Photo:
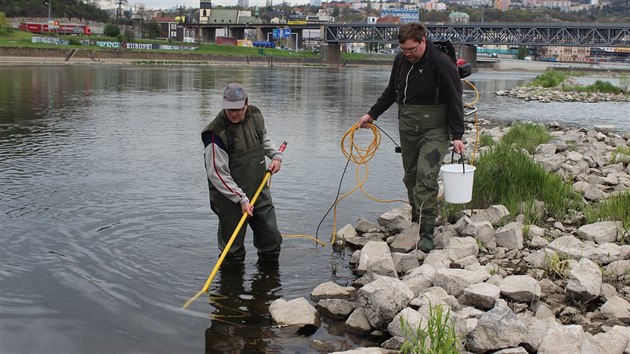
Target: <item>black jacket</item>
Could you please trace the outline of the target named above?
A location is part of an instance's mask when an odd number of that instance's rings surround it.
[[[462,85],[456,65],[450,57],[434,46],[431,42],[427,40],[427,50],[417,63],[411,64],[400,52],[396,57],[393,64],[388,85],[377,101],[368,112],[370,116],[376,119],[394,103],[401,105],[429,105],[436,104],[436,92],[437,94],[437,104],[447,104],[447,120],[450,132],[454,140],[461,140],[464,132],[464,121],[462,91]]]

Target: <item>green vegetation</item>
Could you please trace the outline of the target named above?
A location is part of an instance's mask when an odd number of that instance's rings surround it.
[[[68,46],[40,43],[32,43],[31,40],[33,34],[21,31],[15,31],[11,33],[0,34],[0,46],[27,48],[49,48],[62,49],[80,47],[80,40],[88,39],[92,42],[97,41],[130,41],[137,43],[169,44],[173,45],[192,46],[188,43],[171,41],[145,39],[139,40],[130,40],[123,34],[117,34],[117,37],[99,36],[57,36],[60,38],[70,40],[70,45]],[[299,59],[317,59],[321,58],[320,54],[314,53],[311,51],[298,51],[276,48],[241,47],[241,46],[209,44],[203,44],[199,46],[192,44],[199,49],[188,51],[181,50],[176,53],[204,54],[222,56],[255,57],[265,56],[266,57],[287,57]],[[350,62],[360,60],[382,61],[387,62],[393,60],[393,55],[372,54],[362,53],[342,53],[341,56],[343,61]],[[107,49],[93,45],[83,48],[90,51]],[[154,50],[156,52],[164,52],[173,53],[173,51],[161,50]],[[140,51],[145,52],[153,50],[142,50],[135,49],[132,51]]]
[[[517,123],[503,136],[499,143],[491,147],[488,152],[480,156],[477,161],[471,202],[465,205],[457,205],[449,204],[440,209],[442,218],[452,223],[456,221],[463,209],[483,209],[495,204],[501,204],[507,207],[511,215],[524,214],[526,223],[542,224],[549,215],[560,221],[578,212],[583,212],[588,223],[607,220],[612,221],[621,221],[623,230],[619,231],[630,243],[630,191],[625,191],[594,204],[586,204],[578,193],[574,191],[571,184],[564,181],[559,174],[547,172],[533,160],[531,156],[523,151],[533,152],[537,145],[548,142],[550,136],[541,125],[530,123]],[[630,160],[630,147],[618,147],[611,157],[611,162],[628,164]],[[550,272],[560,276],[561,260],[552,260],[551,268],[558,270]],[[537,205],[544,202],[544,212]]]
[[[400,349],[401,354],[453,354],[460,353],[462,346],[457,335],[454,323],[450,316],[450,309],[444,310],[445,306],[441,305],[433,306],[429,305],[429,317],[427,321],[426,327],[423,328],[422,323],[415,330],[400,316],[401,327],[405,336],[405,340]]]
[[[624,92],[630,92],[630,77],[629,75],[624,73],[619,76],[619,88]]]
[[[479,144],[481,147],[488,146],[493,146],[495,143],[494,139],[491,134],[482,133],[479,138]]]
[[[5,33],[9,33],[13,32],[13,30],[4,12],[0,12],[0,35],[4,34]]]
[[[536,147],[541,144],[548,143],[551,138],[551,136],[544,126],[537,124],[516,122],[511,128],[501,139],[501,144],[505,146],[512,147],[516,149],[526,149],[530,154],[534,153]]]
[[[561,87],[562,90],[568,92],[595,92],[619,94],[620,93],[628,93],[628,80],[627,75],[619,77],[620,88],[607,81],[597,80],[594,84],[585,86],[581,85],[571,85],[566,82],[569,77],[577,76],[577,74],[571,73],[567,73],[551,70],[538,76],[527,85],[530,86],[549,88]]]
[[[537,86],[547,88],[555,87],[561,84],[567,78],[566,74],[561,72],[555,71],[546,71],[546,72],[538,76],[532,80],[529,84],[529,86]]]
[[[564,91],[590,92],[594,92],[609,93],[617,94],[623,92],[621,88],[614,86],[611,82],[605,81],[597,80],[594,84],[586,86],[568,86],[563,88]]]
[[[596,204],[588,207],[585,213],[587,219],[589,223],[600,221],[621,221],[624,230],[620,230],[626,236],[630,236],[630,206],[630,191],[626,191],[619,194],[615,195],[603,200]]]
[[[614,163],[620,163],[620,162],[627,166],[630,162],[630,146],[619,146],[612,152],[611,157],[611,162]]]
[[[570,263],[568,257],[562,257],[557,254],[553,254],[553,256],[549,256],[547,253],[545,256],[546,265],[545,270],[548,276],[552,278],[567,279],[569,273],[570,267]]]
[[[517,123],[504,136],[497,145],[478,158],[476,166],[472,200],[465,208],[487,208],[492,205],[499,204],[505,205],[512,215],[523,213],[528,223],[540,223],[545,222],[543,216],[536,206],[538,201],[544,202],[546,214],[561,221],[574,210],[583,210],[584,206],[581,197],[574,191],[569,183],[564,182],[560,175],[547,172],[532,159],[529,155],[522,152],[523,149],[532,152],[538,144],[549,142],[549,135],[540,125],[529,123]],[[448,205],[442,212],[443,217],[452,222],[464,206]]]

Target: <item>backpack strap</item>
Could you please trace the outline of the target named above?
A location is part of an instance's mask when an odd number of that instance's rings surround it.
[[[429,56],[436,85],[435,91],[435,95],[434,104],[438,104],[440,88],[442,75],[442,71],[439,65],[439,59],[440,51],[434,49],[440,49],[434,45],[430,40],[426,39],[427,45],[426,47],[429,52]]]
[[[395,82],[394,83],[394,87],[396,91],[396,103],[400,103],[400,99],[399,84],[401,80],[403,60],[403,56],[402,52],[399,52],[395,57],[394,62],[394,66],[395,70],[394,75]]]

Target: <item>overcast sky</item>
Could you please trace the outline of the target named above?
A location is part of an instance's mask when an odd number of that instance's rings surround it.
[[[132,6],[135,4],[144,4],[146,8],[161,9],[168,9],[181,6],[188,7],[198,8],[200,1],[198,0],[151,0],[141,1],[129,0],[128,4]],[[213,0],[212,3],[217,5],[228,6],[237,6],[237,0]],[[266,0],[249,0],[250,7],[259,6],[266,6]],[[300,4],[306,4],[310,2],[307,0],[289,0],[285,2],[295,5]],[[273,0],[274,5],[281,3],[283,0]]]

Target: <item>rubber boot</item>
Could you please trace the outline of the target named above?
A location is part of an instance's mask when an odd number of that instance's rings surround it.
[[[418,223],[419,219],[419,213],[415,207],[416,206],[412,205],[411,216],[411,222],[413,222]]]
[[[422,220],[420,224],[419,231],[419,240],[417,246],[422,252],[428,253],[434,249],[433,235],[434,231],[435,224],[433,220],[429,222]]]

